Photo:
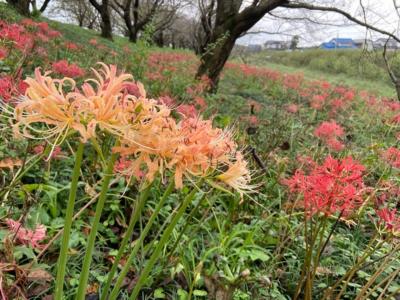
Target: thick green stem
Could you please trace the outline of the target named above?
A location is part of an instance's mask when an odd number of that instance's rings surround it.
[[[149,274],[153,267],[156,261],[160,256],[162,250],[168,241],[175,227],[180,219],[183,215],[189,205],[192,201],[196,193],[197,188],[193,188],[193,189],[185,198],[183,202],[162,235],[154,251],[148,261],[146,265],[141,273],[132,293],[129,299],[134,300],[136,299],[140,291],[147,279]]]
[[[91,227],[91,231],[88,240],[87,247],[83,263],[77,294],[75,300],[84,300],[85,298],[86,290],[92,258],[99,223],[102,212],[105,202],[110,183],[113,173],[114,165],[118,155],[115,153],[113,153],[109,161],[104,174],[102,186],[99,198],[96,207],[95,216]]]
[[[77,192],[78,182],[80,174],[80,169],[82,161],[84,147],[84,143],[80,143],[78,147],[77,151],[75,155],[75,163],[73,171],[70,190],[65,219],[64,230],[61,247],[59,258],[57,265],[57,271],[55,293],[55,300],[61,300],[63,296],[63,290],[65,271],[66,270],[67,256],[71,226],[72,226],[73,214],[76,196]]]
[[[173,190],[174,186],[174,182],[172,179],[171,181],[151,216],[141,234],[139,240],[135,242],[135,245],[131,252],[129,257],[126,262],[121,272],[118,277],[113,289],[108,300],[112,300],[117,298],[119,291],[125,277],[129,270],[138,251],[154,222],[159,212],[164,205],[166,200]],[[103,293],[101,300],[106,299],[107,294],[109,286],[107,286]]]

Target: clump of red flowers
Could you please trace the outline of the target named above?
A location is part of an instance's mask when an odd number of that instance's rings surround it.
[[[365,170],[364,166],[355,161],[350,157],[345,158],[341,161],[328,156],[322,165],[316,164],[307,174],[302,170],[297,170],[292,177],[282,182],[289,187],[290,192],[302,194],[303,198],[302,201],[306,215],[311,216],[321,213],[328,216],[333,214],[340,213],[345,217],[349,216],[358,208],[362,205],[363,201],[362,195],[364,190],[363,173]]]
[[[68,77],[73,78],[81,77],[85,74],[84,70],[74,63],[70,64],[65,60],[62,60],[55,62],[52,64],[52,68],[55,73]]]
[[[395,168],[400,168],[400,150],[394,147],[389,147],[382,155],[385,161]]]
[[[400,218],[397,214],[397,210],[395,209],[390,209],[386,207],[380,209],[376,211],[377,214],[380,219],[381,223],[384,223],[385,227],[385,229],[394,233],[399,233],[400,231]]]
[[[314,134],[317,137],[323,141],[331,150],[338,151],[342,150],[344,148],[344,144],[338,139],[344,135],[344,131],[343,128],[334,121],[329,121],[331,122],[323,122],[320,126],[315,129]]]
[[[1,78],[0,79],[0,100],[5,102],[9,102],[12,98],[24,94],[27,88],[27,84],[23,81],[19,79],[20,78],[16,79],[8,75]]]
[[[299,108],[300,107],[296,104],[292,103],[287,105],[286,104],[285,109],[286,111],[293,114],[298,112]]]
[[[40,242],[46,237],[46,227],[40,224],[36,226],[35,230],[28,229],[22,226],[20,222],[10,219],[6,219],[6,222],[9,229],[14,235],[16,240],[20,243],[24,245],[30,246],[34,248],[41,248]]]

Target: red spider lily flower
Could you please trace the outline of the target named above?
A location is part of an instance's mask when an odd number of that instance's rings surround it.
[[[27,32],[23,26],[16,24],[7,24],[3,22],[1,23],[0,24],[0,39],[6,40],[14,42],[14,44],[16,48],[21,50],[26,51],[32,48],[34,43],[34,38],[31,34]]]
[[[79,46],[76,44],[72,42],[65,42],[64,45],[65,48],[69,50],[74,51],[79,50]]]
[[[167,96],[163,96],[159,97],[159,100],[160,104],[163,104],[170,108],[175,107],[176,105],[176,101],[172,98],[170,96],[166,95]]]
[[[294,114],[298,112],[299,108],[300,107],[296,104],[292,103],[293,104],[289,104],[285,106],[285,110],[290,113]]]
[[[328,155],[322,165],[317,165],[307,174],[298,169],[293,176],[289,179],[284,180],[283,183],[288,186],[291,192],[298,193],[303,196],[303,203],[305,211],[308,216],[312,216],[319,213],[322,213],[328,216],[337,213],[341,213],[345,217],[349,216],[358,208],[362,205],[363,201],[362,194],[364,186],[362,177],[365,168],[350,157],[341,160],[337,160]]]
[[[10,76],[6,76],[2,78],[0,78],[0,96],[3,101],[7,102],[11,99],[12,95],[13,84],[12,79]]]
[[[60,146],[55,146],[51,154],[50,158],[58,159],[62,153],[62,150]],[[44,152],[45,148],[43,145],[38,145],[33,148],[33,153],[38,154],[42,154]]]
[[[43,58],[47,58],[48,57],[48,53],[47,49],[46,49],[42,47],[36,47],[35,50],[36,53]]]
[[[53,71],[58,74],[68,77],[73,78],[81,77],[85,74],[84,70],[79,67],[78,65],[74,64],[70,64],[65,60],[59,60],[61,61],[53,62],[52,67]]]
[[[334,151],[340,151],[344,149],[345,147],[345,145],[341,142],[335,138],[330,138],[325,141],[328,148]]]
[[[321,110],[323,107],[325,103],[327,96],[328,95],[314,95],[311,100],[310,102],[310,106],[315,109],[317,110]]]
[[[8,50],[2,47],[0,47],[0,60],[5,60],[3,59],[7,58],[8,54]]]
[[[6,76],[2,78],[0,78],[0,100],[6,103],[10,101],[13,97],[16,97],[25,93],[27,86],[24,82],[19,80],[19,79],[15,80],[10,76]]]
[[[194,99],[195,102],[199,109],[202,111],[207,107],[207,104],[204,98],[202,97],[196,96]]]
[[[385,161],[395,168],[400,168],[400,150],[394,147],[390,147],[382,155]]]
[[[283,85],[287,88],[295,90],[298,90],[303,82],[304,78],[304,75],[301,73],[297,74],[285,74],[283,80]]]
[[[46,227],[40,224],[36,226],[35,230],[28,229],[22,226],[20,222],[10,219],[6,219],[6,222],[9,229],[15,236],[16,240],[20,243],[24,245],[30,246],[34,248],[40,249],[41,247],[40,242],[46,238]]]
[[[392,118],[390,122],[390,123],[395,124],[400,124],[400,114],[398,114]]]
[[[319,127],[315,129],[314,134],[315,136],[319,138],[326,143],[329,148],[335,151],[339,151],[343,149],[344,145],[338,140],[338,137],[342,137],[344,135],[344,131],[343,128],[334,121],[329,121],[331,122],[323,122]]]
[[[139,97],[143,96],[138,84],[133,82],[129,82],[124,85],[124,87],[127,93],[134,96],[138,98]]]
[[[394,234],[399,233],[400,233],[400,218],[397,214],[397,210],[395,209],[390,209],[386,207],[380,209],[376,211],[377,214],[380,219],[380,221],[384,223],[387,230],[393,232]]]
[[[180,104],[182,105],[178,106],[177,111],[184,116],[190,118],[195,117],[199,114],[198,113],[195,106],[194,105],[186,104]]]
[[[91,39],[90,41],[89,39],[89,45],[90,43],[93,47],[94,46],[98,45],[98,41],[95,39]]]

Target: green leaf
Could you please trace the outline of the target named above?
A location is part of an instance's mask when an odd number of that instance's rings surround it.
[[[197,290],[197,289],[193,291],[193,295],[198,296],[206,296],[208,295],[207,291],[201,290]]]
[[[32,249],[25,246],[18,246],[14,248],[14,258],[17,260],[19,260],[23,258],[23,256],[25,256],[30,259],[34,259],[36,257],[35,254]]]
[[[177,293],[179,297],[179,300],[186,300],[188,297],[188,293],[186,291],[182,289],[178,289]]]
[[[154,293],[154,298],[159,299],[165,299],[166,295],[164,294],[164,290],[161,288],[159,288],[155,290]]]
[[[253,261],[260,260],[264,262],[269,260],[269,257],[264,251],[256,249],[253,249],[245,251],[246,255]]]

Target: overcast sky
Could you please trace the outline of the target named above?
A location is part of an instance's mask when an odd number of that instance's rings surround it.
[[[339,37],[356,39],[363,38],[376,39],[381,35],[371,32],[367,32],[365,28],[353,24],[342,17],[334,13],[325,13],[312,11],[287,9],[278,9],[271,12],[275,15],[293,18],[302,18],[307,17],[313,21],[283,20],[269,15],[253,27],[250,32],[266,31],[272,34],[250,34],[243,37],[237,42],[241,44],[261,44],[267,40],[289,40],[296,34],[300,36],[300,46],[318,45],[322,42],[328,41],[332,38]],[[394,33],[398,33],[399,17],[395,9],[393,0],[362,0],[363,7],[364,5],[366,17],[369,23],[378,27]],[[363,20],[364,14],[359,0],[334,0],[330,1],[324,0],[315,1],[303,0],[304,2],[320,4],[325,6],[332,5],[326,3],[335,3],[338,7],[351,13],[351,15]],[[329,24],[337,24],[340,26],[326,25],[318,25],[313,22]],[[397,1],[400,7],[400,0]]]
[[[337,37],[359,39],[375,39],[381,37],[379,34],[369,31],[359,25],[355,25],[338,14],[303,10],[285,9],[277,9],[272,11],[273,16],[269,15],[266,16],[252,28],[249,32],[257,32],[261,31],[270,33],[249,34],[239,39],[238,43],[246,45],[249,44],[261,44],[268,40],[277,40],[290,41],[294,35],[300,35],[300,46],[309,46],[318,45],[331,39]],[[369,23],[390,32],[399,34],[400,8],[398,12],[394,7],[395,1],[400,6],[400,0],[301,0],[305,3],[312,3],[316,5],[335,6],[348,12],[353,16],[359,19],[364,20],[363,6],[365,10],[365,16]],[[46,12],[49,17],[60,20],[65,22],[65,18],[58,14]],[[297,20],[305,17],[312,21]],[[292,19],[285,19],[274,17],[277,16]],[[40,3],[44,0],[36,0]]]

